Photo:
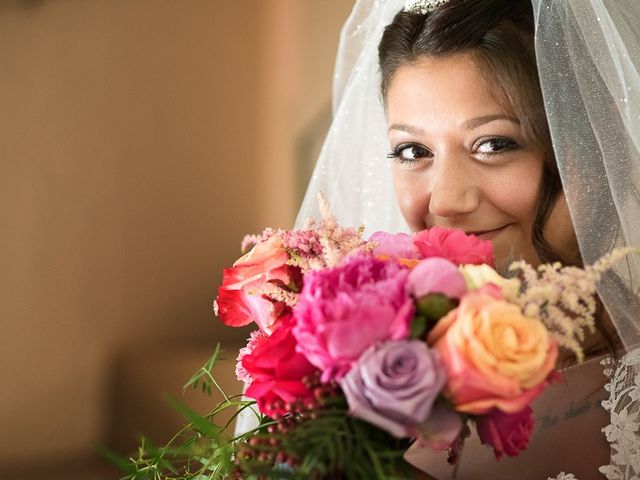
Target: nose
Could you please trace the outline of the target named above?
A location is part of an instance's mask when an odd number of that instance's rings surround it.
[[[441,217],[453,217],[473,213],[480,206],[480,190],[477,177],[465,168],[464,163],[451,160],[440,159],[440,162],[436,161],[429,173],[430,196],[429,201],[429,212],[432,216]]]

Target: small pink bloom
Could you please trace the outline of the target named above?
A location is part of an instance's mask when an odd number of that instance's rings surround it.
[[[251,332],[246,346],[240,349],[236,361],[236,376],[238,380],[243,382],[246,384],[250,384],[253,380],[251,376],[243,366],[242,363],[242,359],[247,355],[252,354],[255,349],[260,345],[260,343],[270,337],[260,330],[255,330]]]
[[[407,270],[395,262],[387,262],[362,254],[351,256],[339,267],[310,272],[306,275],[303,288],[294,311],[297,322],[294,333],[298,341],[298,349],[316,366],[322,370],[322,382],[343,377],[367,348],[380,341],[403,339],[409,335],[409,327],[414,311],[413,303],[406,288]]]
[[[375,244],[372,254],[377,257],[412,260],[421,258],[420,253],[414,244],[411,236],[405,233],[391,234],[379,231],[371,235],[368,241]]]
[[[440,257],[445,258],[458,265],[467,264],[486,264],[493,265],[494,261],[493,250],[493,244],[489,241],[483,240],[473,235],[467,235],[461,230],[438,227],[418,232],[414,235],[413,242],[424,258],[435,257]]]
[[[466,291],[466,281],[456,265],[449,261],[442,258],[434,257],[423,260],[414,267],[409,275],[408,282],[408,287],[409,291],[414,297],[418,299],[433,293],[440,293],[451,299],[459,299]]]
[[[496,459],[500,460],[504,454],[511,456],[515,456],[527,448],[534,426],[534,422],[532,416],[532,408],[526,407],[522,411],[510,414],[495,410],[488,414],[476,418],[476,422],[478,434],[482,443],[487,444],[493,447]]]

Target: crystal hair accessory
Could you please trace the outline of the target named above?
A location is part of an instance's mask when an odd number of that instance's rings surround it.
[[[431,12],[440,6],[448,2],[450,0],[409,0],[405,2],[404,11],[410,12],[418,14],[424,15]]]

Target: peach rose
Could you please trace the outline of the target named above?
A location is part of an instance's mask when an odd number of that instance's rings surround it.
[[[275,324],[282,315],[288,313],[288,308],[284,303],[275,301],[259,293],[261,288],[270,283],[286,286],[294,285],[300,275],[299,269],[288,265],[289,256],[284,247],[282,240],[278,236],[273,236],[255,245],[252,250],[236,261],[232,267],[224,270],[222,286],[218,289],[218,296],[214,304],[214,308],[221,321],[228,326],[239,327],[255,322],[263,332],[270,336]]]
[[[557,358],[557,345],[541,322],[524,316],[518,307],[481,291],[475,291],[464,296],[459,306],[438,322],[427,338],[428,343],[439,351],[449,377],[445,392],[458,411],[473,414],[483,414],[495,408],[507,413],[514,413],[522,410],[546,387]]]

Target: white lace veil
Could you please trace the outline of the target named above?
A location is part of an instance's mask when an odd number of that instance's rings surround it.
[[[557,161],[583,258],[589,264],[615,247],[627,245],[640,247],[640,26],[640,0],[533,0],[536,25],[536,49],[543,93]],[[396,203],[392,187],[384,113],[378,93],[380,83],[377,49],[384,28],[403,7],[403,0],[358,0],[343,29],[335,68],[333,122],[322,150],[298,217],[297,226],[306,218],[318,216],[316,194],[325,192],[341,224],[355,226],[365,224],[369,233],[377,230],[396,231],[407,230]],[[638,296],[640,277],[640,258],[631,256],[601,282],[599,292],[626,347],[637,344],[640,319]]]

